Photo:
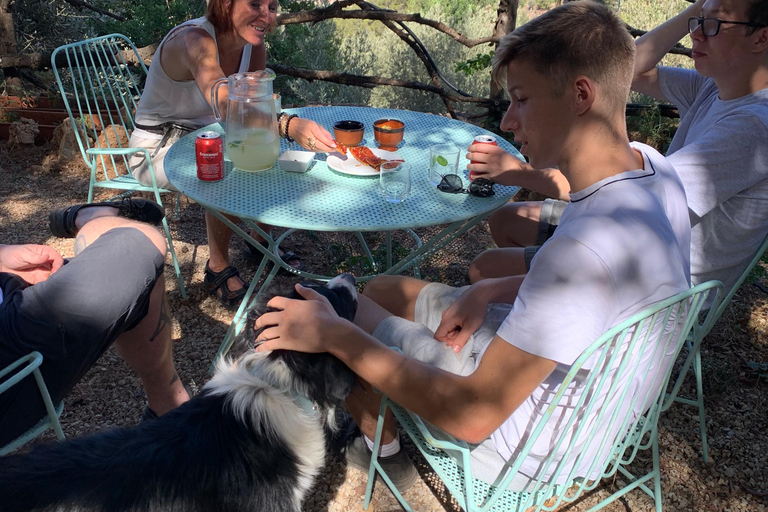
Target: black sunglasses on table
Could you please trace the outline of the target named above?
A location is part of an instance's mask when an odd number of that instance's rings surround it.
[[[748,22],[730,21],[722,20],[718,18],[706,17],[690,17],[688,21],[688,27],[691,34],[699,27],[702,27],[702,32],[705,36],[710,37],[716,36],[719,32],[721,24],[730,24],[743,25],[758,28],[762,28],[767,26]]]
[[[437,186],[438,190],[448,193],[467,193],[476,197],[489,197],[495,194],[493,187],[494,183],[488,179],[482,178],[477,178],[471,182],[467,190],[463,186],[463,182],[460,176],[453,174],[443,175]]]

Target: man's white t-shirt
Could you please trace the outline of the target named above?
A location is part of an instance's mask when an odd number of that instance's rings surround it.
[[[657,302],[689,288],[690,248],[690,226],[684,189],[673,167],[653,148],[634,142],[633,147],[644,155],[644,168],[623,173],[601,181],[571,196],[555,233],[538,251],[509,314],[496,333],[507,342],[525,351],[558,362],[556,369],[509,418],[491,436],[500,456],[509,459],[549,404],[555,388],[581,353],[613,326]],[[555,434],[556,426],[571,414],[573,409],[564,403],[554,415],[520,471],[530,477],[548,477],[539,473],[540,458],[550,451],[549,439]],[[639,394],[659,383],[650,378],[636,384]],[[576,383],[569,392],[569,396],[578,396],[583,391]],[[637,404],[634,414],[643,413],[644,404]],[[672,364],[671,354],[667,353],[666,364]]]
[[[727,292],[735,283],[768,233],[768,89],[728,101],[719,100],[717,88],[713,80],[691,70],[663,67],[659,71],[659,84],[666,98],[679,107],[681,122],[667,153],[667,158],[676,170],[685,188],[692,225],[691,270],[693,285],[713,279],[722,281]]]

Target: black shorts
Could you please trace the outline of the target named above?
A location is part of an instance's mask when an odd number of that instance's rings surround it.
[[[114,341],[124,332],[136,326],[147,315],[150,293],[164,268],[164,257],[145,234],[135,228],[116,228],[104,234],[44,282],[30,286],[16,275],[0,272],[0,287],[4,293],[0,307],[0,369],[35,350],[43,355],[41,371],[54,404],[60,402]],[[0,395],[0,446],[18,437],[45,416],[45,409],[34,379],[30,376]]]

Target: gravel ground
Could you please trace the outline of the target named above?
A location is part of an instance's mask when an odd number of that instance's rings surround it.
[[[701,458],[697,414],[693,408],[677,405],[661,417],[661,465],[665,510],[748,511],[768,510],[768,413],[766,409],[767,382],[750,369],[748,362],[768,362],[768,297],[764,291],[768,283],[764,275],[754,284],[744,285],[705,343],[703,353],[708,428],[711,463],[705,464]],[[50,145],[10,148],[0,141],[0,239],[4,243],[47,243],[66,256],[72,256],[72,240],[52,238],[47,229],[47,214],[53,207],[85,201],[87,189],[87,172],[79,162],[60,162]],[[166,280],[174,319],[173,328],[177,366],[182,380],[200,386],[208,379],[207,370],[234,313],[222,307],[202,290],[203,269],[208,256],[202,209],[188,200],[182,200],[180,216],[170,222],[189,297],[182,302],[169,258],[166,268]],[[136,425],[145,401],[139,380],[112,350],[107,352],[65,401],[62,424],[68,438],[104,429]],[[318,480],[304,507],[305,511],[336,511],[361,510],[367,475],[347,467],[343,460],[329,455],[328,466]],[[421,265],[423,277],[456,285],[467,284],[465,268],[475,254],[492,245],[486,226],[479,226]],[[289,247],[303,256],[309,268],[332,273],[356,261],[340,255],[339,248],[350,246],[354,239],[340,235],[302,232],[291,237]],[[458,510],[429,470],[416,458],[423,479],[405,495],[416,511]],[[652,500],[637,490],[605,509],[613,511],[641,511],[653,509]],[[401,510],[383,485],[377,485],[371,511]],[[613,483],[606,481],[596,490],[564,510],[583,511],[603,497]],[[243,242],[233,241],[233,262],[249,280],[255,268],[239,257]],[[634,465],[637,469],[650,463],[650,453],[641,454]],[[419,234],[429,237],[430,229]]]

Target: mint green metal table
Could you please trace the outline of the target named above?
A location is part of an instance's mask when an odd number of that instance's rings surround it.
[[[380,273],[396,274],[418,264],[419,260],[436,251],[484,219],[489,213],[508,202],[519,187],[495,186],[495,197],[479,198],[464,194],[450,194],[441,192],[428,182],[429,146],[449,142],[464,150],[471,144],[475,136],[492,133],[474,125],[431,114],[400,110],[359,107],[305,107],[283,110],[316,121],[331,132],[334,123],[340,120],[357,120],[365,124],[364,144],[375,149],[373,122],[383,118],[397,118],[405,123],[404,139],[396,153],[412,166],[412,188],[404,203],[387,203],[379,193],[378,177],[352,176],[336,172],[325,165],[326,154],[317,154],[310,170],[305,173],[286,173],[277,164],[268,170],[256,172],[239,171],[227,158],[224,180],[205,182],[197,179],[194,148],[197,131],[185,136],[171,147],[165,158],[166,174],[175,187],[232,228],[236,233],[276,263],[264,281],[261,291],[269,285],[280,267],[307,279],[328,280],[328,276],[295,271],[277,256],[280,243],[296,229],[335,232],[355,232],[370,259],[370,255],[360,232],[383,231],[387,234],[388,249],[386,269],[374,268],[374,275],[356,276],[357,281],[365,281]],[[406,230],[414,237],[416,249],[393,264],[391,253],[391,232],[395,230]],[[258,280],[265,270],[267,258],[263,259],[214,362],[229,349],[229,343]],[[235,215],[269,242],[266,250],[243,229],[229,221],[223,214]],[[447,225],[423,244],[412,228]],[[274,240],[257,226],[256,222],[290,228]],[[459,170],[468,186],[465,152],[461,152]],[[499,145],[511,153],[520,156],[511,144],[499,137]],[[214,130],[224,135],[223,126],[214,124],[200,130]],[[301,148],[281,140],[281,151]]]

